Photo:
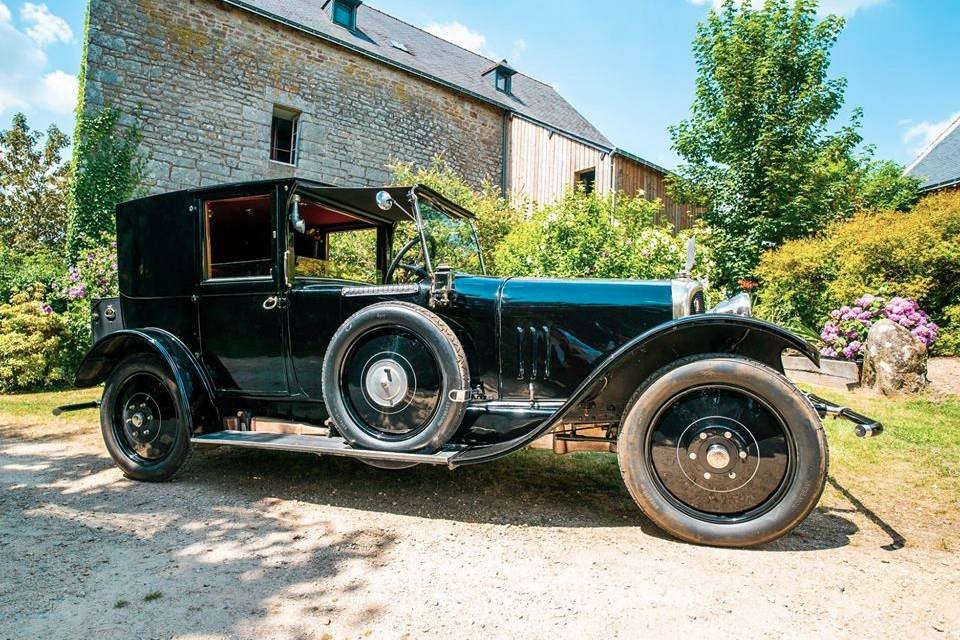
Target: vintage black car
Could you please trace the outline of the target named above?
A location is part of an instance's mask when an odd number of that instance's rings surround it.
[[[586,450],[616,452],[625,484],[642,510],[663,529],[684,540],[723,546],[751,546],[780,537],[799,524],[817,503],[827,474],[827,445],[821,420],[829,412],[854,419],[862,436],[880,433],[880,424],[801,393],[783,374],[781,354],[789,348],[818,363],[817,350],[785,329],[749,318],[749,298],[740,297],[706,313],[701,283],[683,274],[673,281],[553,280],[486,276],[472,214],[422,186],[378,190],[337,188],[289,179],[170,193],[125,203],[117,210],[120,298],[95,302],[93,314],[95,345],[75,375],[79,388],[106,383],[100,407],[102,431],[109,453],[127,476],[142,481],[167,481],[182,467],[195,445],[219,445],[349,456],[386,469],[433,463],[453,468],[495,460],[532,444],[563,453]]]

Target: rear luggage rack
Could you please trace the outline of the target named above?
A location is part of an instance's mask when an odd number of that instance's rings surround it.
[[[822,417],[830,416],[835,418],[842,418],[854,423],[856,435],[861,438],[872,438],[880,435],[884,430],[881,423],[873,419],[858,413],[846,407],[836,405],[824,399],[812,394],[806,394],[815,408]]]
[[[342,438],[311,435],[296,435],[260,432],[240,431],[222,431],[191,438],[193,444],[227,446],[258,449],[287,451],[357,458],[363,459],[407,463],[440,465],[452,467],[451,462],[454,457],[463,451],[464,447],[447,446],[435,454],[419,454],[357,449],[353,448]]]

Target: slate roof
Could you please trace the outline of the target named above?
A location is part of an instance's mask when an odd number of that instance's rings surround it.
[[[960,184],[960,115],[947,128],[914,162],[907,170],[907,174],[922,178],[921,191],[930,191]]]
[[[489,78],[482,75],[498,62],[469,51],[365,4],[359,6],[357,16],[357,31],[352,31],[333,22],[323,8],[325,0],[224,0],[229,4],[317,36],[420,75],[553,128],[599,147],[613,151],[614,145],[550,86],[519,72],[512,78],[512,97],[498,92]],[[394,47],[393,42],[401,44],[407,51]]]

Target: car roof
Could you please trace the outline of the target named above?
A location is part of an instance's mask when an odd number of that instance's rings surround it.
[[[391,224],[406,221],[410,219],[402,209],[410,210],[410,194],[415,194],[418,199],[428,202],[433,208],[454,219],[475,219],[475,214],[451,201],[429,187],[418,184],[413,185],[375,188],[360,188],[338,187],[320,182],[291,178],[241,182],[185,190],[176,193],[191,194],[200,198],[226,191],[234,192],[257,191],[274,188],[278,186],[287,186],[292,195],[296,193],[329,206],[342,209],[349,213],[357,213],[376,220]],[[382,191],[388,191],[398,205],[387,212],[377,206],[376,195]],[[139,199],[148,200],[161,194]]]

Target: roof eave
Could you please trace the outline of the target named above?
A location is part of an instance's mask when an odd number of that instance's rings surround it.
[[[918,189],[918,193],[922,194],[926,194],[931,192],[950,188],[960,186],[960,177],[959,177],[926,186],[923,186]]]
[[[520,113],[507,104],[475,92],[441,78],[356,46],[347,41],[343,40],[249,4],[241,0],[222,0],[226,4],[234,6],[244,11],[281,24],[293,29],[339,46],[360,55],[398,69],[474,99],[558,132],[566,136],[611,153],[614,149],[590,140],[554,125],[550,125],[530,116]]]

